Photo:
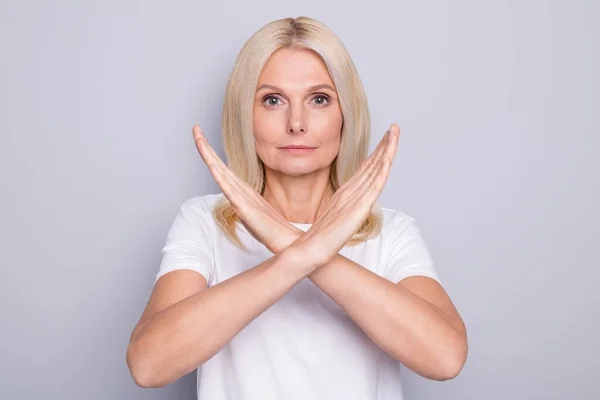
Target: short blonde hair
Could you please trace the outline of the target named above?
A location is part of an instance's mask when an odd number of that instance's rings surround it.
[[[311,50],[323,60],[336,87],[343,117],[340,147],[338,154],[332,163],[330,182],[334,191],[351,178],[368,155],[368,148],[370,140],[370,115],[365,91],[357,71],[345,47],[336,34],[322,23],[310,17],[302,16],[295,18],[285,18],[271,22],[261,28],[245,43],[236,60],[226,88],[222,118],[222,139],[228,167],[239,177],[262,195],[266,185],[264,165],[256,153],[253,130],[253,110],[255,91],[263,68],[270,57],[275,51],[282,48],[303,49]],[[236,223],[239,219],[234,208],[225,196],[213,209],[213,215],[219,227],[238,247],[245,249],[236,232]],[[367,219],[345,245],[353,246],[378,235],[381,230],[383,217],[380,207],[376,201]]]

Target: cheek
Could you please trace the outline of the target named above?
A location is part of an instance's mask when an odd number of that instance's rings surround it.
[[[259,115],[255,115],[253,122],[253,128],[255,141],[255,145],[257,153],[262,157],[264,152],[274,145],[274,137],[269,136],[269,132],[273,132],[272,122],[267,119],[263,118]]]
[[[255,130],[255,150],[258,156],[262,161],[265,164],[272,167],[274,163],[277,163],[277,158],[278,154],[277,143],[275,140],[275,138],[265,134],[269,130],[262,130],[258,129],[260,130]]]
[[[341,138],[341,122],[334,121],[323,127],[322,146],[327,149],[327,153],[333,152],[335,157],[335,154],[339,151],[339,147]]]
[[[327,142],[323,146],[323,161],[330,164],[337,155],[339,151],[340,145],[340,135],[336,134],[329,137]]]
[[[260,159],[265,163],[268,163],[270,158],[272,158],[272,156],[270,156],[271,150],[273,146],[268,143],[263,142],[259,140],[256,140],[255,150]]]
[[[318,120],[319,122],[318,132],[322,132],[322,141],[329,144],[334,143],[338,146],[341,136],[341,131],[343,120],[341,113],[338,108],[334,109],[332,108],[328,113],[327,118],[321,118]]]

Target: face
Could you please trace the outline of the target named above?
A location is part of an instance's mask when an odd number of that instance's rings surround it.
[[[338,153],[343,119],[335,87],[324,63],[316,54],[309,50],[279,49],[270,58],[266,64],[259,79],[255,96],[253,116],[253,126],[257,152],[269,174],[269,169],[293,176],[298,176],[329,168]],[[310,149],[285,149],[289,146],[308,146]]]

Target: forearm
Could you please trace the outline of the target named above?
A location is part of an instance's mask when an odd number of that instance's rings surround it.
[[[466,336],[461,326],[455,326],[447,315],[438,307],[399,285],[393,283],[345,257],[338,254],[308,275],[311,281],[337,303],[376,344],[393,357],[415,372],[430,379],[445,380],[455,375],[462,364],[466,350]],[[308,241],[303,238],[304,232],[291,225],[282,237],[286,238],[284,242],[289,248],[298,247],[301,253],[310,253],[310,246],[304,247]]]
[[[309,279],[335,301],[376,344],[393,357],[418,374],[430,379],[443,380],[448,379],[454,375],[462,357],[465,339],[460,330],[454,327],[445,313],[436,306],[404,288],[389,281],[341,255],[337,255],[330,262],[310,273]]]
[[[193,370],[211,358],[227,343],[249,323],[282,297],[311,271],[311,266],[299,262],[292,250],[286,250],[268,259],[262,263],[234,277],[199,292],[153,315],[136,336],[130,346],[130,350],[137,361],[139,373],[148,387],[160,387],[170,383]]]

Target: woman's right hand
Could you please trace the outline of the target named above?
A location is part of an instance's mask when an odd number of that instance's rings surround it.
[[[338,254],[340,250],[362,225],[370,213],[386,182],[396,152],[399,134],[399,127],[393,123],[374,151],[361,165],[356,174],[335,192],[322,216],[311,226],[309,230],[291,245],[300,253],[310,258],[311,262],[318,267],[325,264]]]
[[[267,249],[276,254],[287,248],[303,232],[291,224],[272,207],[258,192],[232,172],[216,153],[202,132],[200,126],[196,124],[193,128],[194,139],[199,152],[225,197],[229,200],[241,222],[255,239],[264,244]]]

